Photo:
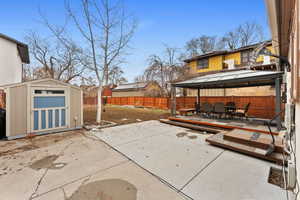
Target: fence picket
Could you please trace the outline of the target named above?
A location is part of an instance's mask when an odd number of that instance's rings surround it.
[[[226,104],[227,102],[232,101],[236,103],[237,107],[241,108],[245,106],[249,102],[251,103],[249,111],[249,115],[262,118],[272,118],[275,114],[275,96],[227,96],[223,97],[217,96],[202,96],[199,103],[208,102],[213,104],[217,102],[222,102]],[[167,97],[131,97],[107,97],[107,104],[120,105],[131,105],[149,107],[161,109],[170,109],[170,99]],[[187,108],[193,108],[195,105],[196,97],[176,97],[176,109]],[[84,97],[84,105],[97,105],[97,97]]]

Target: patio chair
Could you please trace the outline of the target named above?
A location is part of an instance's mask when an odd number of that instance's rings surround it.
[[[218,102],[214,104],[214,111],[213,113],[217,115],[218,115],[218,116],[220,119],[222,115],[225,114],[226,110],[225,111],[225,106],[223,102]]]
[[[195,102],[195,108],[196,114],[199,114],[201,112],[200,109],[201,107],[199,103]]]
[[[200,117],[201,115],[202,117],[205,113],[206,115],[204,108],[204,104],[206,103],[200,103],[199,110]]]
[[[225,106],[226,110],[225,108],[226,112],[225,115],[231,117],[229,118],[233,118],[233,117],[236,111],[236,107],[235,102],[227,102]]]
[[[203,104],[203,111],[207,116],[211,116],[212,111],[213,113],[213,108],[212,104],[211,104],[207,102],[206,102],[204,103]]]
[[[240,117],[242,120],[242,118],[246,118],[247,121],[248,119],[248,115],[247,114],[249,110],[250,104],[251,103],[249,103],[245,105],[244,109],[240,109],[235,112],[235,116]]]

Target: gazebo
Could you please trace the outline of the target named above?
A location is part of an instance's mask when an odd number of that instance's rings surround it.
[[[197,89],[197,103],[200,104],[200,89],[206,89],[229,88],[239,88],[243,87],[264,86],[274,86],[276,95],[275,101],[275,114],[279,116],[276,119],[277,129],[280,130],[281,128],[281,117],[278,115],[281,111],[281,87],[283,72],[277,71],[262,71],[256,70],[242,69],[240,70],[231,70],[209,74],[204,75],[193,78],[187,80],[174,83],[171,84],[171,113],[174,117],[176,114],[176,88],[182,88]]]

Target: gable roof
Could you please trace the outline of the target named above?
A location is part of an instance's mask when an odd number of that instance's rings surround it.
[[[253,44],[245,46],[235,49],[231,50],[215,51],[209,52],[204,54],[198,55],[188,59],[184,60],[184,62],[188,63],[192,61],[198,60],[203,58],[207,58],[213,56],[224,55],[232,53],[240,52],[241,51],[250,50],[256,48],[260,43],[256,43],[254,44]],[[271,45],[273,41],[269,40],[268,41],[264,41],[269,45]]]
[[[147,87],[148,83],[146,82],[135,82],[137,83],[132,83],[124,84],[120,85],[113,89],[113,91],[129,91],[134,90],[145,89]]]
[[[4,89],[13,87],[25,85],[33,83],[37,83],[42,82],[49,81],[57,83],[61,85],[69,86],[74,88],[82,90],[81,89],[81,88],[77,86],[73,85],[69,83],[65,83],[65,82],[50,78],[44,78],[46,79],[41,79],[28,81],[24,82],[9,84],[5,85],[1,85],[0,88],[0,89]]]
[[[30,62],[29,56],[28,45],[27,45],[12,38],[8,36],[1,33],[0,34],[0,38],[2,38],[14,43],[17,45],[17,49],[18,51],[22,62],[25,63],[29,64]]]

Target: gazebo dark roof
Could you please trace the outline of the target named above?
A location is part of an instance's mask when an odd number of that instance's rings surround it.
[[[187,80],[171,84],[172,86],[184,88],[198,88],[203,89],[224,88],[232,88],[245,87],[258,86],[275,85],[275,80],[282,77],[283,72],[273,71],[267,71],[245,70],[240,70],[236,71],[232,71],[216,73],[197,77]]]

